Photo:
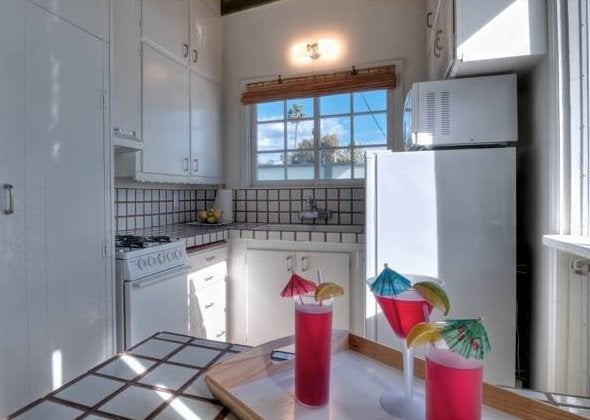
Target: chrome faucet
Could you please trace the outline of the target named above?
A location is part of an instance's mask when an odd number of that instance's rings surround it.
[[[300,211],[299,216],[301,220],[306,219],[328,219],[331,215],[331,211],[327,209],[318,209],[316,200],[311,197],[306,200],[308,204],[309,210]]]

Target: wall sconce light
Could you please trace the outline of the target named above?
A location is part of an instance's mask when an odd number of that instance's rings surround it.
[[[342,42],[333,38],[319,38],[316,40],[310,40],[296,43],[290,47],[290,59],[293,64],[304,65],[307,63],[315,61],[319,59],[323,62],[328,62],[338,60],[342,53]]]
[[[318,42],[316,42],[312,44],[307,44],[306,50],[309,57],[314,60],[319,58],[321,55]]]

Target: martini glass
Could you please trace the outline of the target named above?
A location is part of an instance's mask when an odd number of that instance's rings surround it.
[[[411,288],[395,296],[383,296],[375,294],[376,299],[384,315],[396,336],[403,341],[402,345],[404,384],[404,391],[395,389],[384,392],[380,397],[380,404],[385,411],[397,417],[405,419],[423,419],[425,415],[425,403],[424,396],[415,394],[413,389],[414,373],[414,350],[406,346],[405,339],[413,327],[420,322],[427,322],[433,307],[417,292]],[[404,274],[405,277],[413,283],[428,281],[436,283],[442,287],[445,283],[439,279],[426,276]]]

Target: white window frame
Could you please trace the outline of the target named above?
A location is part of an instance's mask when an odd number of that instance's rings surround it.
[[[329,180],[294,180],[272,181],[256,181],[257,164],[256,155],[256,141],[253,130],[257,123],[254,109],[255,105],[242,105],[241,139],[241,155],[248,158],[242,160],[240,188],[265,188],[331,186],[345,187],[347,186],[356,187],[364,185],[365,179]],[[404,60],[396,60],[387,60],[375,62],[359,63],[355,67],[370,67],[388,65],[394,65],[396,74],[396,88],[388,90],[387,105],[387,123],[388,127],[387,134],[387,143],[390,150],[403,151],[402,130],[402,123],[403,104],[406,92],[403,76],[404,72]],[[240,89],[243,93],[248,83],[269,80],[272,76],[259,77],[241,80]],[[324,72],[333,72],[345,71],[351,67],[321,70]],[[308,76],[309,72],[299,74],[290,74],[290,76]]]

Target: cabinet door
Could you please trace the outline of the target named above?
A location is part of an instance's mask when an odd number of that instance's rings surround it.
[[[440,80],[446,78],[448,72],[454,58],[454,0],[440,0],[436,17],[435,25],[433,29],[432,56],[432,60],[429,67],[429,79],[434,80]]]
[[[142,171],[149,173],[188,176],[189,172],[189,71],[181,65],[144,44],[143,49],[143,97],[142,101],[143,117],[143,134],[144,148],[142,154]]]
[[[113,55],[112,102],[113,127],[115,136],[135,140],[140,140],[141,116],[141,54],[140,35],[141,1],[137,0],[113,2],[113,37],[112,41]]]
[[[333,328],[346,329],[350,329],[350,255],[346,253],[314,252],[297,252],[297,272],[304,277],[317,281],[318,270],[321,270],[323,281],[336,283],[342,286],[346,295],[334,299],[333,308]]]
[[[294,303],[292,299],[280,297],[280,293],[292,273],[288,270],[295,265],[295,252],[283,251],[249,250],[247,254],[248,291],[247,302],[248,306],[247,337],[248,345],[257,345],[277,338],[294,334]]]
[[[0,378],[8,378],[0,383],[0,417],[2,418],[31,400],[28,389],[27,366],[27,319],[25,241],[25,202],[25,126],[24,122],[25,108],[24,94],[25,90],[24,68],[25,63],[24,9],[25,3],[20,0],[2,0],[0,4],[0,93],[0,126],[3,130],[0,138],[0,306]],[[12,204],[8,189],[4,184],[12,184]],[[5,213],[10,207],[14,208],[12,214]]]
[[[188,63],[189,49],[189,30],[188,26],[189,6],[188,0],[143,0],[142,15],[142,36],[167,51],[179,60]]]
[[[191,78],[191,176],[209,178],[212,182],[221,177],[222,164],[221,147],[221,121],[220,117],[221,109],[221,95],[219,87],[215,84],[197,75],[192,73]]]
[[[110,263],[103,254],[110,234],[109,192],[106,179],[111,152],[105,139],[106,110],[100,97],[108,90],[108,44],[73,25],[25,1],[26,5],[26,56],[25,77],[27,89],[25,99],[27,191],[26,195],[27,295],[31,388],[32,396],[39,396],[77,376],[113,353],[111,308],[112,286]]]
[[[191,0],[190,7],[190,48],[191,46],[190,60],[191,66],[201,73],[216,80],[221,80],[221,47],[222,39],[221,20],[219,14],[215,13],[203,0]]]
[[[109,1],[107,0],[28,0],[34,3],[69,22],[105,40],[109,40]],[[116,0],[114,3],[120,2]]]

